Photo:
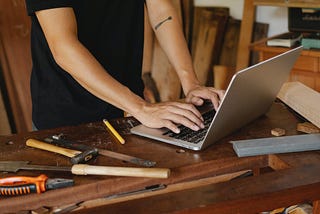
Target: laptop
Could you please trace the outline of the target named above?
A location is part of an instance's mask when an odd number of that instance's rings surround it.
[[[201,107],[204,112],[205,124],[205,128],[199,131],[194,131],[181,125],[180,124],[181,134],[176,134],[166,128],[155,129],[147,127],[141,124],[132,128],[131,133],[156,140],[181,147],[193,150],[201,150],[219,141],[220,139],[246,125],[267,112],[273,103],[284,82],[288,80],[289,74],[301,52],[303,48],[301,46],[264,61],[242,70],[234,74],[226,90],[225,94],[216,112],[210,104]]]

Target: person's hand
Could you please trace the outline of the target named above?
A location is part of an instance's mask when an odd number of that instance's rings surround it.
[[[165,127],[171,130],[176,133],[179,133],[180,131],[177,124],[181,124],[195,131],[197,131],[202,128],[204,128],[203,119],[200,113],[193,104],[188,103],[176,102],[164,102],[162,103],[151,104],[149,103],[145,103],[138,113],[134,116],[143,124],[148,127],[153,128],[161,128]]]
[[[219,90],[212,87],[210,87],[198,86],[191,90],[190,90],[186,96],[186,99],[185,99],[187,103],[192,103],[193,105],[200,106],[204,103],[204,100],[210,100],[212,103],[216,111],[225,93],[225,91],[223,90]]]

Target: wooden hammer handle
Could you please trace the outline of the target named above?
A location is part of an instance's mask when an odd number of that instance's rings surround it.
[[[101,166],[96,166],[84,164],[74,164],[71,170],[73,174],[80,175],[100,175],[121,176],[127,176],[138,177],[159,178],[168,178],[170,174],[170,169],[164,168],[143,168],[127,167],[123,167]]]
[[[65,148],[60,147],[43,142],[38,140],[32,139],[28,139],[26,142],[26,144],[27,146],[40,149],[52,152],[64,155],[71,158],[81,153],[80,151],[73,150]]]

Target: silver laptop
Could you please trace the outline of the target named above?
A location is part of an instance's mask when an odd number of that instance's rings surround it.
[[[222,138],[247,124],[267,112],[273,103],[283,83],[287,81],[291,70],[303,47],[300,47],[293,49],[240,71],[235,74],[232,78],[220,105],[217,111],[214,111],[212,106],[208,108],[206,105],[202,107],[205,113],[204,118],[210,121],[205,123],[206,128],[200,131],[193,131],[185,127],[181,127],[181,131],[179,135],[172,132],[165,128],[157,129],[149,128],[143,125],[139,125],[131,129],[131,133],[193,150],[201,150],[216,142]]]

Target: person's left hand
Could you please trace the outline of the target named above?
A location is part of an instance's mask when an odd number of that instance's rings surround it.
[[[197,106],[201,106],[204,102],[204,100],[210,100],[212,103],[216,111],[225,93],[225,91],[223,90],[219,90],[212,87],[197,86],[191,90],[190,90],[186,96],[186,102],[191,103]]]

